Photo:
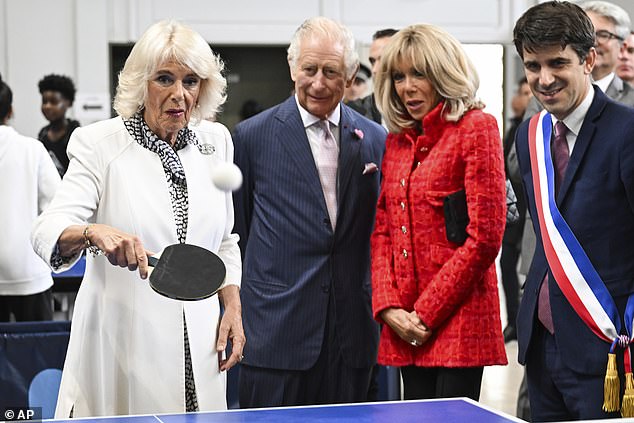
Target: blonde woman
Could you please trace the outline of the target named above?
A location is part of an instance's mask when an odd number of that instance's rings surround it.
[[[377,102],[389,128],[383,167],[383,178],[372,242],[373,311],[376,319],[383,323],[378,360],[380,364],[401,367],[405,399],[465,396],[478,401],[484,365],[507,364],[500,322],[496,272],[494,261],[501,245],[505,222],[505,182],[501,140],[495,119],[481,110],[484,106],[475,96],[479,83],[476,71],[458,42],[445,31],[430,25],[414,25],[398,31],[384,49],[376,87]],[[462,194],[469,221],[462,239],[456,239],[446,229],[448,215],[443,203]],[[460,208],[460,200],[452,206]]]

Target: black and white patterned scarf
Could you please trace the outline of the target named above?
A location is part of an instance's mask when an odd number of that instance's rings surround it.
[[[167,142],[159,138],[147,125],[139,112],[129,119],[124,119],[124,123],[131,136],[142,146],[158,155],[162,163],[167,180],[174,213],[178,239],[180,243],[185,243],[188,221],[188,196],[185,172],[177,152],[189,144],[200,145],[195,133],[186,127],[180,130],[175,143],[173,147]]]

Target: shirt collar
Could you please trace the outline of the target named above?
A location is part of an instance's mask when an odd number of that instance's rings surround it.
[[[321,120],[319,117],[313,115],[303,108],[299,102],[297,95],[295,95],[295,100],[299,110],[301,118],[305,128],[307,128]],[[336,127],[338,127],[340,122],[341,112],[341,107],[339,102],[336,107],[328,117],[329,122]]]
[[[144,120],[141,111],[128,119],[123,119],[124,124],[131,137],[140,145],[158,155],[162,163],[166,173],[170,175],[172,181],[177,184],[182,186],[186,186],[186,178],[183,166],[178,156],[177,151],[185,147],[190,143],[202,149],[195,133],[187,127],[182,128],[178,133],[176,142],[173,147],[167,142],[161,139],[152,131]]]
[[[579,133],[584,120],[587,113],[591,105],[595,94],[594,89],[591,84],[586,95],[586,96],[579,106],[568,115],[563,121],[569,131],[573,133],[576,137]],[[553,124],[557,122],[557,119],[553,117]]]
[[[592,82],[595,84],[605,93],[610,85],[614,78],[615,74],[616,73],[612,72],[600,79]]]

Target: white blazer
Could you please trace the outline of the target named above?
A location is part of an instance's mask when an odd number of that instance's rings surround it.
[[[88,256],[85,275],[76,299],[69,345],[56,410],[56,418],[67,418],[72,408],[74,417],[179,412],[185,412],[183,315],[187,323],[194,377],[200,410],[226,409],[226,375],[219,372],[216,344],[219,319],[219,301],[217,295],[202,301],[184,302],[162,297],[134,272],[110,264],[104,256]],[[162,164],[158,156],[140,145],[129,135],[120,117],[75,129],[68,146],[69,168],[51,205],[38,219],[33,230],[32,239],[36,252],[49,263],[59,236],[67,226],[91,222],[103,223],[139,236],[148,252],[158,253],[167,246],[178,242],[171,200]],[[217,253],[227,266],[226,284],[241,284],[241,262],[237,235],[231,233],[234,220],[232,195],[218,190],[212,182],[212,173],[219,163],[233,161],[233,145],[228,130],[220,124],[204,121],[193,127],[201,143],[213,146],[204,148],[205,154],[195,146],[189,145],[177,152],[186,173],[189,203],[187,243],[201,246]]]

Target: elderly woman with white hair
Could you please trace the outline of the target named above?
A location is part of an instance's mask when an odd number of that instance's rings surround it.
[[[77,297],[70,339],[56,410],[56,418],[226,409],[226,376],[223,372],[240,361],[244,340],[239,293],[242,269],[236,235],[232,233],[234,219],[232,197],[212,184],[212,174],[218,167],[233,160],[233,144],[228,130],[222,124],[209,122],[226,98],[222,63],[199,34],[178,22],[164,21],[152,25],[135,44],[121,72],[114,107],[120,116],[75,130],[68,145],[70,164],[63,182],[51,204],[34,225],[32,239],[35,250],[56,272],[72,267],[85,249],[88,253],[85,276]],[[217,297],[188,302],[166,298],[154,292],[148,283],[148,256],[178,242],[198,245],[219,254],[227,269],[226,280]],[[232,355],[224,356],[229,339],[232,343]]]

